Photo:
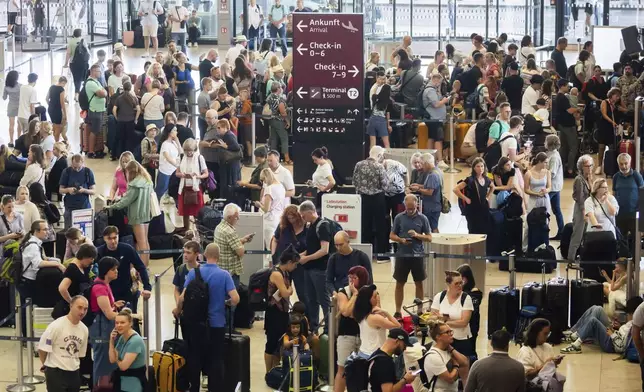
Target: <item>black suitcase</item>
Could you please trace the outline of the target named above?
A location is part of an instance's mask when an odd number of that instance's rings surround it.
[[[546,283],[546,305],[543,311],[543,316],[549,320],[551,324],[551,334],[547,342],[555,344],[559,344],[563,336],[563,331],[567,329],[568,324],[569,304],[569,293],[568,280],[560,277],[552,279]]]
[[[488,301],[488,338],[491,338],[492,333],[505,327],[508,332],[512,334],[514,333],[519,312],[519,293],[518,289],[511,289],[506,286],[498,289],[492,289],[489,294]]]
[[[55,257],[56,257],[62,261],[64,261],[64,256],[66,249],[66,242],[65,231],[61,231],[56,233],[55,249]]]
[[[224,346],[224,350],[225,360],[223,361],[224,373],[224,384],[222,390],[223,392],[250,392],[250,337],[246,335],[232,335],[232,321],[229,326],[229,334],[225,337]],[[241,391],[236,391],[236,386],[241,381]],[[232,311],[228,307],[229,319],[232,319]]]
[[[618,171],[617,164],[617,151],[615,150],[615,146],[609,146],[608,150],[604,154],[604,158],[603,162],[604,172],[607,177],[612,177]]]
[[[561,236],[559,248],[561,253],[561,259],[568,259],[568,253],[574,226],[572,222],[565,225],[562,231]]]
[[[584,269],[575,269],[579,272],[579,278],[571,281],[570,304],[570,325],[574,326],[584,313],[587,310],[593,306],[602,306],[604,297],[602,284],[595,280],[589,279],[584,279]]]
[[[173,245],[173,234],[157,234],[155,235],[149,235],[148,239],[150,250],[171,250]],[[173,253],[150,253],[150,259],[162,259],[175,256]]]
[[[240,300],[235,310],[234,317],[234,328],[248,329],[252,328],[254,321],[254,311],[251,310],[249,303],[249,291],[248,286],[241,282],[237,290],[240,298]]]
[[[541,272],[550,274],[556,267],[556,254],[555,250],[552,246],[548,245],[544,248],[541,248],[535,251],[529,251],[524,257],[528,259],[536,259],[540,261],[522,261],[519,259],[516,260],[516,271],[519,272],[537,273]]]
[[[158,47],[161,48],[166,46],[166,32],[164,27],[160,24],[158,28],[157,39],[158,37]]]
[[[546,304],[546,296],[545,273],[545,263],[542,267],[542,283],[530,282],[524,285],[521,292],[521,308],[528,306],[533,306],[537,308],[537,312],[540,313]]]
[[[10,286],[1,285],[0,288],[0,320],[3,320],[7,317],[13,312],[14,308],[12,297],[12,290]],[[4,324],[0,324],[0,327],[11,327],[15,325],[15,321],[14,318],[9,318]]]
[[[144,42],[143,31],[141,26],[138,26],[134,28],[134,38],[133,47],[136,48],[144,48],[145,44]]]
[[[611,231],[591,231],[585,233],[580,251],[580,263],[584,270],[584,277],[600,281],[603,279],[599,272],[602,268],[610,275],[615,266],[611,262],[618,259],[617,249],[617,242],[614,235]],[[606,263],[597,264],[597,263],[583,265],[585,261],[592,261],[596,262],[609,261]]]

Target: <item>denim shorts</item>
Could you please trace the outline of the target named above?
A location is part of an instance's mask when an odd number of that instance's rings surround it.
[[[385,117],[378,116],[372,115],[369,120],[367,127],[367,134],[370,136],[380,137],[384,137],[389,135],[387,125],[388,125],[387,120]]]
[[[425,213],[426,216],[429,222],[430,228],[432,231],[438,229],[438,224],[441,212],[439,211],[435,211],[437,212],[429,212]]]
[[[89,125],[91,133],[98,134],[102,131],[102,126],[104,121],[104,117],[107,112],[94,112],[90,110],[87,115],[86,122]]]

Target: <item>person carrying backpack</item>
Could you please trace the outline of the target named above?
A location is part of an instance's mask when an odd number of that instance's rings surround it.
[[[407,384],[411,384],[417,377],[408,369],[400,380],[396,380],[396,373],[395,364],[392,355],[401,356],[407,347],[412,347],[408,334],[401,328],[395,328],[390,330],[383,346],[374,352],[368,361],[368,383],[372,392],[393,391],[401,391]]]
[[[74,81],[75,101],[78,102],[82,83],[86,78],[89,67],[90,54],[82,36],[82,29],[75,29],[73,32],[73,36],[69,41],[67,45],[66,58],[64,64],[64,68],[70,68]]]
[[[443,156],[443,142],[445,138],[445,122],[447,110],[446,106],[450,98],[447,96],[441,98],[440,87],[443,79],[439,73],[431,74],[431,79],[424,89],[422,95],[422,104],[429,118],[425,120],[428,130],[428,149],[436,149],[436,154],[437,166],[443,170],[449,167],[444,161]]]
[[[207,263],[193,269],[187,275],[183,291],[177,303],[177,313],[182,312],[187,329],[191,332],[184,337],[190,354],[190,379],[191,391],[199,391],[201,384],[200,376],[203,368],[208,376],[208,390],[217,390],[224,382],[223,368],[226,316],[226,306],[237,306],[240,298],[230,273],[222,269],[218,265],[220,254],[220,247],[214,243],[210,243],[206,248],[204,254]],[[207,335],[208,339],[203,338]]]

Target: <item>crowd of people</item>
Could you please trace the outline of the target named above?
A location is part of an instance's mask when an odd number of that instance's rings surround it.
[[[488,234],[496,228],[495,212],[503,210],[506,218],[521,219],[519,251],[531,253],[550,240],[564,240],[565,224],[561,208],[564,178],[573,178],[574,214],[566,258],[576,260],[587,231],[609,231],[615,240],[634,237],[639,188],[644,186],[641,174],[632,170],[633,154],[614,154],[616,128],[633,123],[633,101],[644,85],[638,61],[620,61],[607,81],[595,61],[592,42],[586,42],[575,66],[568,67],[563,53],[568,43],[561,37],[544,70],[537,66],[532,39],[526,35],[519,45],[508,43],[504,34],[488,42],[473,33],[471,53],[461,53],[450,44],[436,53],[424,76],[407,36],[391,55],[394,71],[381,67],[379,53],[372,53],[366,65],[369,154],[353,168],[353,185],[362,202],[362,243],[372,244],[374,253],[388,253],[391,242],[396,246],[394,313],[382,309],[370,258],[350,244],[350,235],[320,213],[322,195],[337,190],[339,177],[326,147],[315,148],[310,155],[316,168],[309,184],[317,190],[317,198],[294,205],[296,190],[289,164],[290,93],[293,89],[292,53],[287,53],[284,24],[288,15],[278,0],[268,14],[273,39],[263,39],[255,52],[247,45],[255,43],[263,13],[253,0],[249,8],[249,40],[241,34],[223,58],[212,48],[192,64],[185,54],[186,39],[196,47],[195,32],[183,26],[190,14],[179,9],[170,19],[173,33],[166,52],[157,51],[156,34],[147,34],[156,52],[140,74],[128,67],[123,45],[117,42],[111,60],[102,49],[90,65],[81,30],[69,41],[65,64],[73,76],[74,98],[81,107],[81,154],[71,154],[68,138],[67,76],[61,76],[49,89],[44,110],[37,95],[38,74],[29,74],[23,86],[16,71],[7,74],[3,99],[8,100],[9,140],[0,147],[0,168],[4,168],[0,185],[10,190],[1,199],[0,246],[22,255],[23,270],[16,285],[22,302],[37,295],[40,275],[58,275],[57,317],[41,338],[39,349],[50,390],[77,389],[80,369],[89,362],[94,386],[117,379],[125,391],[145,390],[145,345],[138,333],[138,299],[149,297],[149,227],[164,196],[174,197],[186,232],[208,199],[227,199],[210,245],[184,240],[182,262],[174,277],[175,316],[179,320],[188,349],[190,391],[199,391],[202,373],[208,376],[209,391],[223,384],[224,334],[235,318],[247,244],[255,239],[253,233],[242,237],[237,230],[241,212],[250,204],[262,214],[264,248],[270,251],[272,264],[267,284],[267,307],[264,317],[266,374],[279,364],[283,352],[299,341],[320,362],[319,344],[329,325],[319,315],[328,315],[333,296],[338,304],[336,392],[346,389],[345,368],[353,354],[373,363],[369,379],[373,391],[400,390],[406,384],[417,385],[416,372],[397,376],[392,355],[401,355],[416,339],[403,329],[404,287],[411,273],[417,298],[424,298],[423,282],[427,277],[423,258],[417,256],[439,230],[441,215],[450,211],[444,187],[445,149],[456,147],[445,138],[449,121],[460,114],[481,118],[466,131],[459,151],[471,166],[471,173],[452,189],[471,234]],[[464,264],[455,271],[445,271],[445,290],[436,294],[428,311],[432,319],[427,331],[434,342],[422,369],[438,390],[456,391],[459,384],[467,391],[520,390],[547,366],[558,366],[562,359],[547,342],[551,322],[540,318],[531,321],[516,361],[508,357],[509,332],[491,330],[493,355],[476,360],[483,292],[477,288],[471,268]],[[584,342],[595,340],[605,352],[624,353],[629,335],[641,356],[644,348],[639,332],[644,326],[644,306],[640,298],[625,298],[626,267],[621,260],[612,274],[602,271],[609,308],[591,307],[568,332],[562,354],[580,353]],[[122,210],[135,243],[119,242],[120,229],[108,224],[96,238],[87,238],[71,225],[73,211],[91,208],[90,198],[96,194],[96,177],[85,161],[104,158],[106,144],[112,161],[118,161],[105,210],[112,215]],[[432,153],[414,153],[408,167],[386,155],[397,101],[424,110]],[[250,114],[259,102],[269,130],[268,144],[252,150]],[[209,299],[203,323],[186,316],[194,310],[193,281],[206,281]],[[555,216],[557,229],[552,238],[536,235],[530,222],[540,210]],[[580,152],[579,138],[590,129],[596,134],[597,158]],[[62,259],[54,257],[55,226],[62,218],[67,245]],[[141,2],[140,16],[160,15],[156,2]],[[191,124],[188,113],[197,88],[198,123]],[[629,321],[621,325],[611,320],[616,308],[624,309]],[[242,162],[256,163],[249,180],[242,179]],[[63,201],[63,214],[49,201],[54,196]],[[157,31],[151,17],[143,32]],[[282,59],[273,52],[277,40],[282,48]],[[507,388],[498,383],[502,369]],[[217,189],[207,186],[212,176]]]

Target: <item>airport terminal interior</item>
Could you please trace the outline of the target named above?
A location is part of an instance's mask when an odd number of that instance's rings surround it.
[[[641,3],[631,0],[589,1],[594,11],[587,22],[582,8],[577,14],[565,0],[561,18],[553,2],[513,0],[398,0],[332,1],[305,0],[304,5],[320,12],[356,12],[365,14],[365,59],[371,45],[397,45],[403,36],[412,35],[414,52],[423,60],[423,73],[436,49],[450,41],[460,48],[470,49],[469,35],[474,31],[490,39],[505,31],[511,42],[518,42],[524,34],[536,33],[535,45],[553,45],[558,35],[566,35],[571,43],[565,55],[570,64],[577,56],[576,42],[591,39],[595,26],[624,26],[639,25],[640,16],[644,17]],[[6,70],[19,63],[20,81],[26,83],[27,73],[34,72],[40,76],[36,86],[39,98],[43,103],[53,77],[63,74],[64,48],[70,32],[69,26],[82,28],[88,40],[97,44],[91,48],[94,59],[97,50],[104,49],[111,56],[113,43],[119,41],[127,28],[128,10],[137,7],[132,1],[59,1],[35,1],[47,9],[47,27],[32,36],[32,22],[25,16],[29,37],[21,42],[15,42],[14,54],[9,39],[0,44],[5,51],[1,68]],[[597,346],[584,345],[583,354],[566,356],[558,370],[566,377],[565,392],[634,392],[640,390],[642,384],[638,365],[617,359],[617,354],[602,353]],[[160,322],[162,341],[171,338],[174,332],[172,311],[174,305],[172,269],[161,277],[154,291],[161,290],[161,314],[155,314],[155,295],[150,300],[149,343],[151,351],[157,350],[156,324]],[[469,175],[470,168],[460,161],[456,166],[460,173],[444,173],[444,192],[454,207],[450,213],[441,215],[439,228],[442,235],[455,237],[467,233],[467,223],[456,207],[458,199],[451,191],[459,180]],[[212,48],[218,48],[222,61],[230,45],[215,42],[218,28],[217,0],[195,2],[204,24],[203,44],[188,49],[189,62],[195,64],[201,54]],[[263,350],[266,339],[262,320],[257,320],[251,329],[239,331],[251,338],[251,388],[253,392],[270,391],[265,383]],[[481,332],[477,343],[478,357],[483,358],[492,351],[486,336],[487,294],[491,289],[509,285],[509,274],[499,270],[498,264],[487,262],[484,289],[485,293],[481,308]],[[378,288],[383,308],[394,311],[394,285],[391,262],[373,263],[373,279]],[[0,339],[0,389],[15,383],[18,343]],[[117,163],[106,158],[87,160],[87,165],[95,172],[98,192],[108,195]],[[79,107],[69,92],[68,135],[72,151],[79,152]],[[142,49],[127,48],[123,59],[127,73],[142,74],[144,61]],[[561,204],[565,222],[571,222],[573,212],[572,179],[565,179]],[[233,36],[242,32],[239,16],[243,0],[235,0],[231,8]],[[149,268],[151,275],[163,273],[172,263],[172,258],[151,260]],[[8,121],[5,104],[0,102],[0,140],[8,140]],[[542,282],[540,274],[518,273],[516,277],[517,288],[531,281]],[[405,287],[405,304],[410,303],[414,295],[414,284],[410,280]],[[564,264],[558,264],[558,268],[546,277],[569,276]],[[0,31],[6,18],[6,1],[0,1]],[[618,58],[614,57],[597,63],[608,70]],[[14,336],[15,330],[11,328],[0,328],[0,336]],[[57,31],[54,39],[41,39],[42,32]],[[242,168],[242,179],[249,179],[252,168]],[[24,361],[31,361],[33,356],[22,349]],[[537,52],[540,60],[549,58],[547,51]],[[510,355],[515,356],[519,347],[511,343]],[[269,0],[259,0],[259,5],[270,9]],[[606,6],[610,8],[610,23],[605,22]],[[39,374],[40,362],[34,358],[35,374]],[[610,42],[596,42],[595,47],[612,45]],[[284,4],[293,8],[295,0],[284,0]],[[45,391],[44,384],[37,384],[36,391]],[[557,226],[553,218],[550,223],[551,229]],[[31,12],[33,8],[25,6],[25,13]],[[194,4],[188,3],[188,9],[194,8]],[[0,80],[4,86],[4,73]],[[293,165],[285,165],[290,171]]]

